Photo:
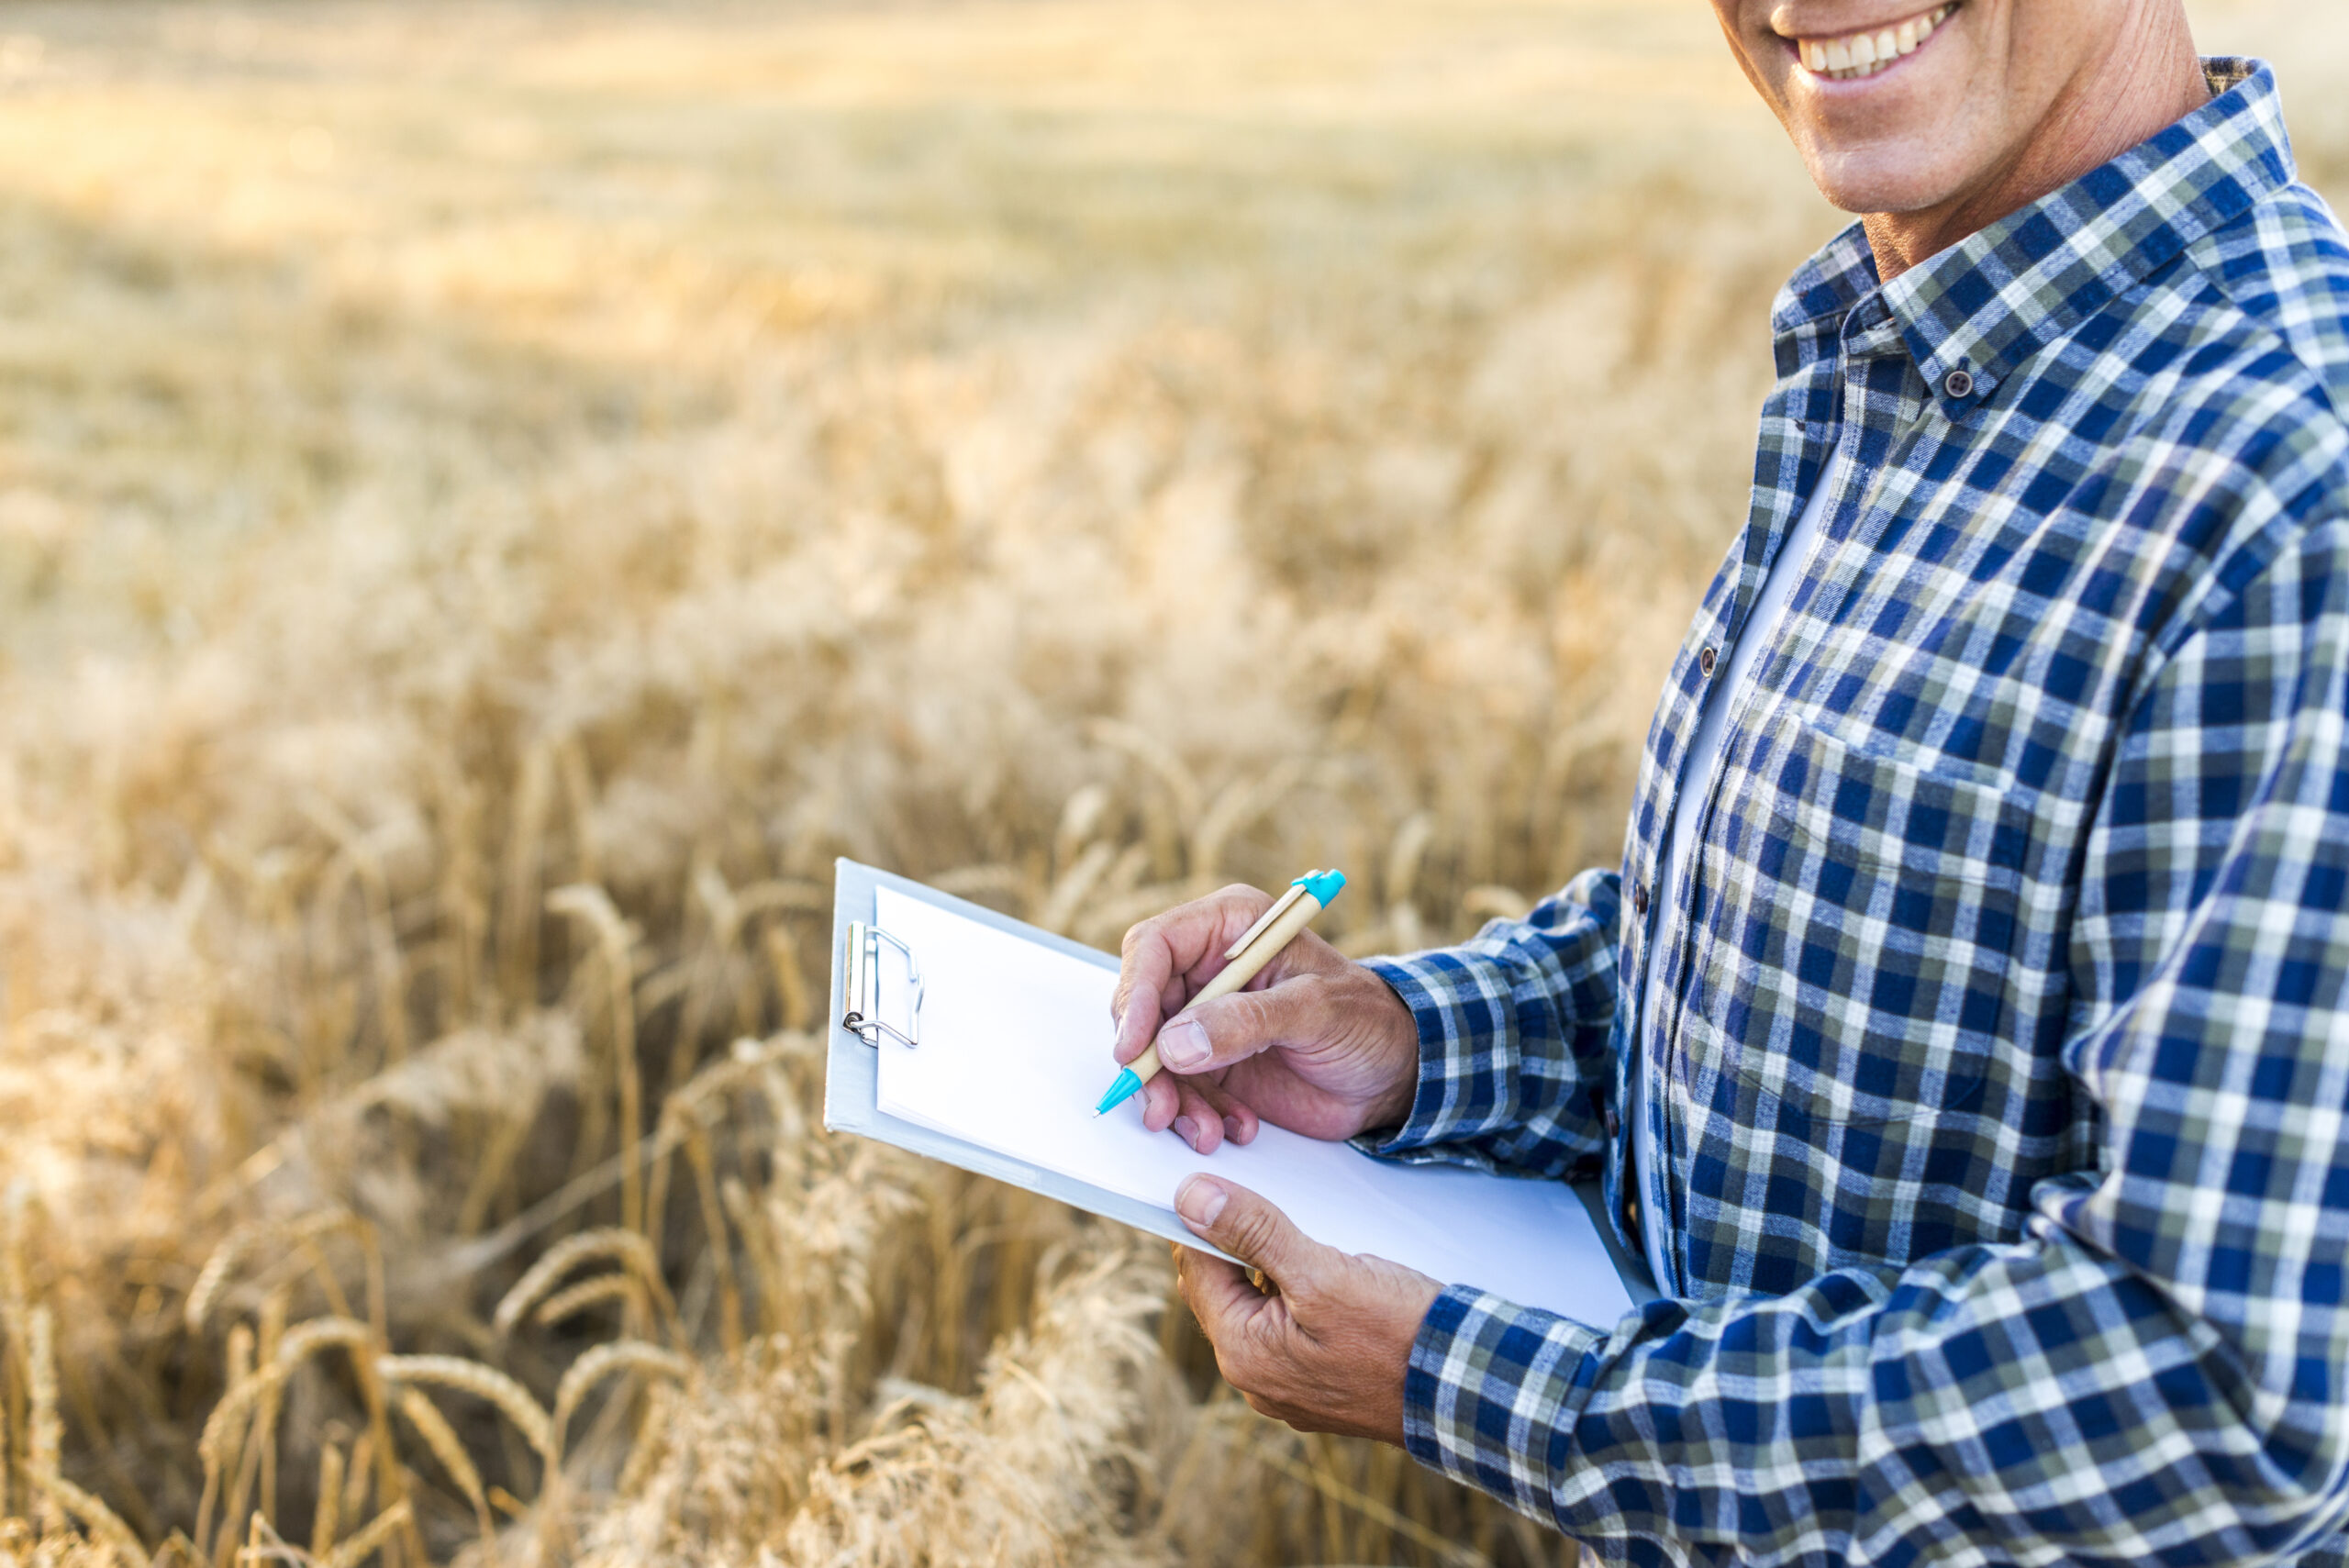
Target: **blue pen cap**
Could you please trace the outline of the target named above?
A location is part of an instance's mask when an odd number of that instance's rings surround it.
[[[1345,885],[1346,878],[1342,873],[1334,869],[1310,874],[1295,880],[1291,885],[1302,887],[1308,895],[1324,907],[1330,905]]]

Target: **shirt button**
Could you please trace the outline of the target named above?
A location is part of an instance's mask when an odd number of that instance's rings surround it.
[[[1959,369],[1950,372],[1943,384],[1946,395],[1952,399],[1962,400],[1972,395],[1975,384],[1973,376],[1966,370]]]
[[[1632,893],[1632,903],[1636,914],[1642,917],[1647,913],[1649,903],[1649,895],[1645,884],[1635,884]]]
[[[1707,678],[1710,678],[1714,673],[1718,654],[1713,647],[1706,647],[1700,652],[1698,662],[1701,673]]]
[[[1615,1109],[1610,1106],[1606,1108],[1603,1114],[1603,1124],[1608,1137],[1611,1140],[1620,1136],[1620,1121]]]

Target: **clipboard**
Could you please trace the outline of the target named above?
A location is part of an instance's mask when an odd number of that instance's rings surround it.
[[[865,1136],[1113,1219],[1152,1236],[1229,1258],[1189,1229],[1169,1205],[1154,1205],[1052,1171],[1034,1167],[950,1133],[889,1114],[879,1107],[879,1044],[885,1040],[920,1050],[920,953],[883,927],[877,917],[876,894],[884,888],[1111,972],[1120,967],[1116,957],[905,877],[842,857],[836,862],[832,963],[827,1017],[829,1032],[823,1119],[829,1130]],[[1571,1184],[1634,1307],[1657,1298],[1643,1265],[1628,1257],[1606,1217],[1599,1182]],[[886,965],[902,965],[908,982],[896,988],[883,984]]]
[[[1113,971],[1119,965],[1111,956],[902,876],[843,858],[836,862],[833,952],[824,1116],[826,1129],[868,1137],[1116,1220],[1149,1234],[1228,1257],[1189,1230],[1171,1207],[1160,1207],[1016,1162],[983,1147],[878,1109],[878,1056],[874,1045],[882,1031],[918,1047],[918,1016],[885,1018],[879,962],[883,949],[896,943],[875,922],[875,891],[884,886]],[[920,958],[908,954],[916,976]]]

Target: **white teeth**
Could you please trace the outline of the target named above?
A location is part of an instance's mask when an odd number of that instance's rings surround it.
[[[1798,56],[1809,70],[1839,80],[1854,80],[1872,76],[1900,57],[1914,52],[1958,6],[1953,2],[1889,28],[1826,39],[1800,39],[1796,40]]]

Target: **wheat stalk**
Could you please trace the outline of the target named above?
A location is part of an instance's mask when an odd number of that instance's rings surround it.
[[[213,1539],[210,1525],[219,1496],[221,1482],[230,1443],[240,1441],[243,1418],[261,1392],[245,1386],[255,1379],[253,1337],[250,1328],[239,1323],[231,1329],[225,1346],[226,1392],[209,1414],[199,1435],[198,1455],[206,1475],[195,1529],[197,1540]]]
[[[263,1396],[284,1384],[288,1369],[274,1363],[231,1384],[228,1391],[208,1414],[198,1440],[198,1455],[208,1471],[217,1471],[226,1462],[229,1444],[241,1441],[240,1420]]]
[[[607,981],[608,1007],[613,1033],[622,1148],[629,1147],[643,1136],[640,1084],[636,1056],[636,1020],[630,934],[627,923],[602,886],[578,883],[556,890],[545,900],[549,911],[571,917],[588,926],[597,940]],[[622,1229],[641,1233],[644,1227],[642,1174],[633,1161],[622,1169]]]
[[[1122,752],[1142,765],[1163,786],[1174,807],[1177,826],[1186,828],[1197,821],[1201,814],[1203,795],[1195,774],[1155,736],[1133,725],[1116,719],[1096,718],[1085,725],[1086,735],[1095,741]]]
[[[623,1264],[641,1284],[665,1320],[674,1323],[674,1309],[651,1242],[632,1229],[605,1228],[580,1232],[551,1246],[499,1302],[491,1320],[497,1334],[506,1335],[573,1269],[590,1261],[611,1259]]]
[[[404,1498],[387,1507],[361,1529],[336,1547],[327,1561],[327,1568],[355,1568],[390,1542],[395,1535],[413,1527],[413,1511],[411,1504]]]
[[[375,1462],[376,1435],[372,1427],[360,1432],[355,1439],[345,1472],[342,1494],[338,1506],[338,1521],[358,1518],[368,1507],[374,1481],[378,1473]]]
[[[695,1174],[696,1193],[719,1298],[720,1346],[729,1358],[740,1354],[744,1343],[742,1300],[733,1260],[733,1241],[722,1207],[709,1137],[698,1116],[689,1110],[685,1145],[688,1162]]]
[[[411,1387],[401,1391],[395,1401],[398,1410],[424,1439],[427,1446],[475,1509],[477,1524],[485,1550],[494,1552],[495,1529],[482,1479],[459,1437],[432,1400],[419,1389]]]
[[[27,1456],[28,1468],[35,1476],[56,1475],[61,1464],[62,1424],[59,1408],[54,1352],[54,1324],[50,1308],[45,1304],[33,1307],[28,1313],[28,1357],[30,1408]],[[39,1523],[45,1538],[64,1529],[63,1511],[54,1492],[45,1498]]]
[[[309,1551],[314,1558],[323,1558],[331,1551],[339,1532],[342,1485],[345,1478],[345,1461],[342,1448],[330,1440],[321,1447]]]
[[[1035,922],[1048,930],[1065,933],[1096,885],[1114,864],[1117,853],[1114,847],[1103,841],[1090,845],[1051,889]]]
[[[623,1340],[592,1348],[568,1369],[560,1383],[551,1425],[550,1477],[559,1469],[565,1429],[578,1406],[599,1382],[617,1373],[627,1373],[686,1381],[692,1374],[693,1363],[680,1354],[646,1342]]]
[[[1461,895],[1460,906],[1464,920],[1478,924],[1492,918],[1513,920],[1522,919],[1532,908],[1535,901],[1512,887],[1496,884],[1480,884],[1467,889]]]
[[[434,1355],[384,1357],[377,1362],[379,1374],[386,1384],[430,1385],[458,1390],[485,1400],[501,1411],[535,1451],[545,1456],[550,1451],[551,1418],[526,1389],[507,1374],[479,1362],[457,1357]]]
[[[540,1327],[551,1327],[605,1302],[618,1300],[628,1306],[630,1322],[640,1314],[651,1318],[651,1305],[635,1275],[626,1271],[590,1277],[566,1287],[547,1297],[531,1316]]]
[[[255,1425],[263,1435],[257,1446],[260,1458],[261,1515],[265,1518],[274,1517],[277,1511],[277,1445],[273,1439],[278,1415],[280,1395],[274,1391],[265,1397]],[[283,1286],[271,1292],[262,1305],[257,1352],[266,1359],[283,1340],[289,1307],[288,1292]]]
[[[1235,782],[1221,792],[1201,815],[1192,835],[1189,872],[1194,880],[1211,884],[1223,874],[1223,861],[1228,843],[1275,806],[1303,781],[1308,766],[1303,759],[1285,759],[1261,780]]]
[[[629,1371],[643,1376],[666,1376],[681,1382],[691,1377],[693,1364],[681,1355],[645,1342],[624,1340],[592,1348],[567,1370],[560,1383],[551,1425],[547,1461],[539,1509],[542,1548],[551,1546],[565,1528],[562,1457],[566,1429],[578,1406],[598,1383],[610,1376]]]
[[[271,1228],[265,1225],[250,1222],[235,1227],[208,1255],[190,1289],[183,1312],[187,1329],[192,1333],[201,1333],[213,1303],[226,1285],[231,1272],[243,1256]]]
[[[314,1269],[338,1316],[348,1316],[339,1283],[315,1250],[315,1243],[336,1231],[350,1231],[371,1254],[371,1276],[380,1273],[372,1227],[346,1209],[336,1207],[315,1212],[289,1223],[250,1222],[237,1226],[208,1254],[191,1287],[182,1312],[189,1332],[199,1334],[236,1270],[262,1242],[275,1238],[291,1250],[308,1249]]]
[[[406,1503],[405,1487],[391,1439],[388,1411],[374,1358],[368,1353],[378,1339],[371,1326],[348,1318],[331,1317],[306,1320],[286,1331],[270,1365],[279,1375],[279,1382],[311,1355],[330,1347],[345,1350],[358,1380],[368,1417],[378,1484],[387,1505],[378,1522]],[[395,1526],[406,1530],[408,1549],[422,1564],[424,1551],[409,1514]],[[274,1386],[266,1396],[274,1399]],[[264,1403],[264,1412],[274,1407]]]
[[[253,1412],[232,1483],[226,1495],[227,1504],[215,1551],[215,1562],[226,1568],[237,1535],[245,1532],[246,1509],[257,1480],[262,1487],[259,1517],[264,1518],[273,1512],[277,1420],[283,1386],[302,1358],[300,1353],[280,1359],[286,1347],[284,1292],[273,1290],[263,1303],[257,1342],[257,1356],[278,1375],[267,1380],[252,1379],[259,1407]]]
[[[13,1338],[6,1335],[5,1328],[0,1328],[0,1520],[13,1517],[11,1498],[11,1474],[15,1452],[11,1430],[10,1407],[15,1381],[13,1374]]]
[[[289,1372],[316,1352],[329,1348],[341,1348],[351,1351],[366,1348],[373,1335],[369,1325],[350,1318],[327,1317],[305,1320],[284,1332],[270,1363],[281,1372]]]
[[[286,1540],[270,1519],[258,1513],[253,1516],[246,1545],[237,1552],[236,1568],[257,1568],[263,1562],[283,1562],[293,1568],[323,1568],[316,1553],[306,1551]]]
[[[27,1478],[68,1513],[81,1520],[90,1532],[114,1549],[125,1568],[137,1568],[150,1556],[137,1535],[105,1502],[50,1470],[29,1467]]]
[[[1253,1456],[1293,1479],[1316,1489],[1330,1500],[1358,1511],[1457,1568],[1491,1568],[1490,1559],[1468,1546],[1449,1540],[1321,1469],[1304,1464],[1269,1447],[1260,1447]]]
[[[313,794],[299,803],[303,813],[337,845],[339,855],[362,887],[369,947],[373,962],[378,1014],[384,1030],[386,1057],[396,1062],[409,1054],[410,1032],[404,966],[393,912],[391,886],[382,851],[386,841],[405,836],[407,825],[395,821],[362,833],[330,799]]]
[[[802,1031],[811,1027],[818,1002],[802,966],[796,942],[781,922],[769,922],[762,931],[762,942],[776,983],[785,1029]]]

